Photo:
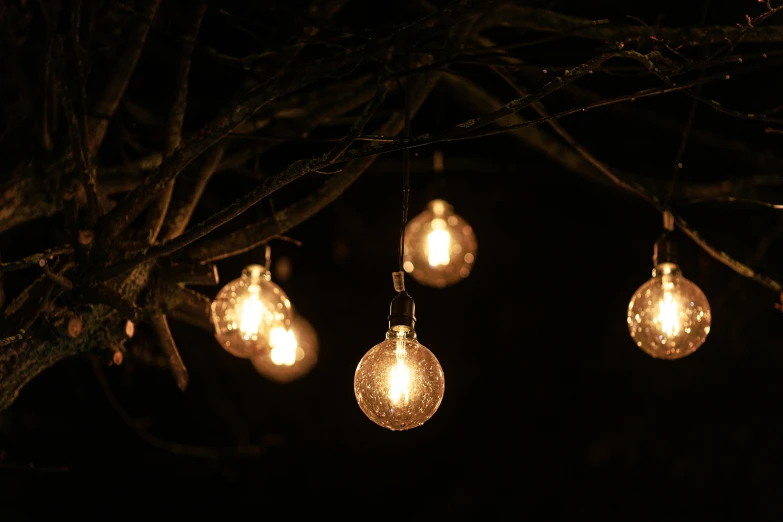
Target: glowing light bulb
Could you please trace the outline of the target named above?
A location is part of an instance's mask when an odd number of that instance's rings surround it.
[[[627,321],[630,333],[637,346],[653,357],[665,359],[679,359],[696,351],[705,341],[711,327],[711,313],[708,301],[699,287],[682,276],[680,269],[675,263],[665,262],[657,265],[650,280],[637,289],[629,303]]]
[[[444,266],[449,264],[450,258],[451,237],[449,233],[446,229],[446,221],[440,218],[432,219],[431,225],[433,229],[427,236],[428,263],[430,267]]]
[[[286,330],[280,327],[277,327],[272,330],[270,337],[270,358],[274,364],[279,365],[291,366],[297,361],[297,355],[298,343],[292,330]]]
[[[292,311],[289,299],[279,286],[271,282],[271,275],[260,265],[250,265],[244,269],[241,277],[229,283],[221,289],[211,305],[211,318],[216,330],[216,337],[223,348],[237,357],[248,358],[269,350],[271,333],[278,328],[286,329],[291,325]]]
[[[295,314],[292,320],[290,328],[275,327],[270,333],[270,348],[269,352],[251,358],[254,367],[261,375],[271,380],[282,383],[287,383],[302,377],[310,371],[316,363],[318,358],[318,341],[316,333],[311,324],[302,317]]]
[[[471,227],[459,216],[454,213],[452,207],[443,200],[437,199],[430,202],[427,209],[409,221],[406,225],[403,268],[422,284],[440,288],[457,283],[469,275],[475,262],[477,247],[475,235]]]
[[[434,415],[441,403],[445,389],[445,381],[442,369],[435,355],[425,347],[418,343],[412,320],[406,325],[395,324],[395,303],[393,300],[389,327],[385,340],[368,351],[358,364],[354,379],[354,390],[358,404],[367,417],[378,425],[395,431],[413,428],[421,425]],[[411,304],[411,319],[413,313]]]

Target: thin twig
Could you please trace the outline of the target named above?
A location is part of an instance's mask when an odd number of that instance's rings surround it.
[[[147,38],[148,32],[162,0],[144,0],[138,11],[139,18],[133,21],[132,26],[123,36],[123,44],[122,51],[114,62],[115,68],[103,90],[99,95],[91,113],[98,115],[89,122],[90,133],[89,150],[91,154],[95,154],[103,141],[110,121],[117,109],[135,69]]]
[[[194,211],[200,200],[208,183],[222,159],[226,148],[218,143],[204,154],[203,162],[196,169],[184,172],[178,177],[173,196],[170,203],[166,218],[161,229],[159,236],[161,243],[170,240],[182,234],[190,221]]]
[[[163,159],[169,158],[180,145],[182,137],[182,131],[187,103],[191,59],[202,20],[206,10],[206,5],[205,1],[198,1],[195,6],[188,8],[187,13],[188,18],[180,35],[181,43],[180,56],[175,77],[176,93],[166,124],[166,133]],[[147,215],[147,224],[149,243],[153,245],[159,234],[169,207],[175,183],[175,178],[167,183],[158,197],[153,203]]]
[[[53,272],[47,263],[44,262],[39,264],[42,271],[47,277],[55,283],[64,288],[70,290],[74,288],[74,285],[72,281],[60,273]]]
[[[683,218],[676,213],[672,213],[677,227],[687,235],[700,247],[712,257],[741,275],[751,279],[776,292],[780,292],[783,287],[780,283],[766,276],[757,273],[753,270],[724,252],[707,243],[696,231],[691,228]],[[608,166],[599,160],[580,144],[554,120],[550,120],[550,126],[584,158],[606,177],[622,188],[641,197],[662,213],[668,210],[658,198],[648,193],[643,187],[625,182],[620,175],[616,173]],[[510,78],[504,77],[509,85],[521,95],[525,91],[514,83]],[[544,109],[539,105],[539,110]]]
[[[186,257],[203,262],[213,261],[228,258],[249,251],[262,245],[311,217],[331,203],[360,177],[376,160],[378,156],[370,156],[348,162],[339,173],[330,178],[311,194],[257,223],[253,223],[230,234],[212,239],[208,238],[193,245],[184,252]],[[416,114],[437,83],[439,74],[427,74],[415,82],[410,91],[412,118]],[[404,116],[401,111],[395,111],[376,133],[388,136],[398,135],[404,127]]]
[[[49,249],[42,252],[28,256],[20,260],[4,263],[0,263],[0,272],[7,272],[14,271],[36,266],[43,260],[44,262],[56,256],[71,255],[74,253],[73,247],[69,246],[62,246]]]
[[[384,81],[379,87],[378,93],[369,103],[345,138],[329,152],[319,157],[295,162],[278,174],[266,180],[263,184],[221,211],[213,215],[179,236],[166,243],[152,248],[143,254],[109,267],[95,278],[99,281],[104,281],[123,273],[146,261],[170,254],[184,247],[238,216],[280,188],[310,172],[329,166],[339,159],[362,131],[376,109],[383,101],[389,85]]]

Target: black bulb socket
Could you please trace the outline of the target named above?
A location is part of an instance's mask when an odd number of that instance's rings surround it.
[[[390,312],[388,319],[390,329],[394,329],[394,327],[403,326],[409,328],[412,332],[415,327],[415,303],[411,296],[406,292],[399,292],[392,300],[390,306]]]
[[[662,235],[654,244],[653,262],[655,267],[656,267],[663,263],[669,263],[678,264],[676,244],[672,240],[668,232]]]

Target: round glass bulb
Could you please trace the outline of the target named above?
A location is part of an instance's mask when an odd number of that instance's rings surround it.
[[[708,301],[701,289],[682,275],[678,265],[671,263],[660,263],[652,273],[653,277],[636,290],[629,304],[627,320],[630,333],[637,346],[653,357],[664,359],[679,359],[696,351],[704,342],[710,330],[711,320],[711,313]]]
[[[271,275],[262,265],[250,265],[244,269],[241,277],[230,282],[219,291],[211,306],[211,316],[216,332],[216,337],[225,350],[238,357],[247,358],[260,354],[269,349],[270,334],[277,328],[289,329],[293,313],[289,299],[279,286],[271,282]]]
[[[415,333],[406,327],[398,326],[386,333],[386,340],[374,347],[366,353],[359,363],[355,372],[354,389],[357,401],[362,411],[376,424],[394,431],[405,430],[422,425],[436,412],[443,398],[445,386],[444,374],[436,357],[425,347],[417,342]]]
[[[409,221],[405,230],[403,269],[423,285],[441,288],[457,283],[470,274],[476,258],[477,246],[475,235],[471,226],[461,217],[453,212],[452,206],[443,200],[437,199],[430,202],[427,209]]]
[[[258,373],[267,378],[276,382],[285,383],[298,379],[308,373],[317,362],[318,354],[318,341],[316,332],[310,323],[299,315],[294,315],[290,329],[279,327],[273,329],[270,335],[270,350],[258,356],[252,357],[251,361]]]

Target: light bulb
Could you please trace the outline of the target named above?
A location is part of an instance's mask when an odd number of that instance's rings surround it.
[[[271,380],[282,383],[290,382],[303,376],[309,372],[317,362],[318,356],[318,341],[316,332],[310,323],[302,317],[295,314],[292,320],[290,328],[275,327],[270,333],[270,350],[258,356],[252,357],[251,361],[258,373]]]
[[[627,321],[630,333],[637,346],[653,357],[665,359],[679,359],[696,351],[704,342],[710,330],[711,320],[711,313],[708,301],[701,289],[683,276],[677,264],[670,262],[658,263],[652,273],[653,277],[639,288],[634,294],[628,306]]]
[[[422,425],[436,412],[441,403],[445,388],[444,374],[438,360],[430,350],[418,343],[412,320],[406,324],[395,324],[395,301],[393,301],[389,327],[385,340],[368,351],[358,364],[354,379],[354,390],[358,404],[367,417],[380,426],[396,431],[409,429]],[[411,319],[413,314],[411,305]]]
[[[469,275],[475,261],[477,248],[476,239],[472,229],[463,218],[453,213],[453,207],[443,200],[437,199],[430,202],[427,209],[409,221],[405,230],[404,261],[403,268],[422,284],[441,288],[458,282]]]
[[[269,351],[272,332],[279,329],[287,330],[291,324],[292,312],[289,299],[279,286],[271,282],[270,272],[260,265],[250,265],[244,269],[241,277],[229,283],[222,288],[212,303],[211,310],[212,321],[216,330],[216,337],[225,350],[238,357],[247,358]]]

